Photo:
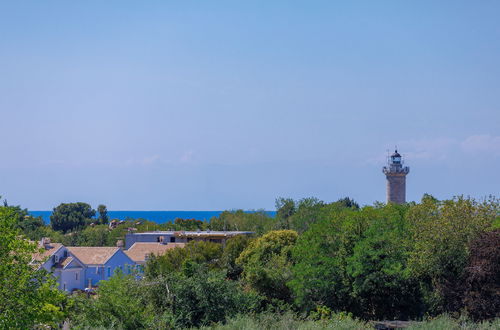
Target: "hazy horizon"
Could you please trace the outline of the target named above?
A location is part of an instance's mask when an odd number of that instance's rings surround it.
[[[10,203],[31,210],[50,210],[63,202],[86,202],[95,207],[102,202],[111,210],[204,210],[259,209],[274,210],[275,197],[304,198],[314,196],[328,203],[347,196],[364,205],[385,200],[385,178],[381,170],[388,152],[397,146],[411,170],[407,178],[407,201],[418,201],[425,192],[444,200],[462,194],[479,198],[500,193],[500,22],[498,18],[500,2],[432,1],[289,2],[283,1],[226,2],[100,1],[71,2],[7,1],[0,3],[0,155],[0,195]]]

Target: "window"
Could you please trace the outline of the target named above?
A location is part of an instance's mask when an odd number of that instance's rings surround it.
[[[75,275],[75,280],[78,280],[78,272],[76,272]]]
[[[109,267],[107,268],[108,272],[108,277],[111,277],[111,267]]]
[[[66,291],[66,283],[63,283],[63,291]]]
[[[100,273],[99,272],[99,269],[96,265],[95,269],[96,267],[96,274]]]
[[[175,243],[175,237],[170,237],[170,242]]]

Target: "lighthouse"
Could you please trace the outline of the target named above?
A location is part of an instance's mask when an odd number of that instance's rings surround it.
[[[386,176],[386,189],[387,203],[392,203],[401,204],[406,203],[406,176],[409,172],[409,167],[403,165],[402,157],[397,150],[388,158],[388,165],[383,167],[383,172]]]

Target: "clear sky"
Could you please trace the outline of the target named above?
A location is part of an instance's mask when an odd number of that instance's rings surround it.
[[[348,195],[363,205],[385,200],[385,178],[381,171],[388,150],[397,145],[412,170],[407,179],[407,199],[418,200],[427,192],[443,199],[460,194],[476,196],[500,195],[500,1],[148,1],[0,1],[0,194],[10,202],[34,210],[50,209],[62,202],[104,203],[112,210],[173,210],[274,209],[274,199],[279,196],[296,198],[314,196],[329,202]]]

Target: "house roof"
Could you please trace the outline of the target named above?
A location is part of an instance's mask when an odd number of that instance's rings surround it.
[[[83,263],[75,257],[69,256],[68,257],[61,259],[55,266],[55,267],[60,269],[64,269],[68,268],[73,262],[73,267],[70,268],[75,268],[75,269],[84,267]]]
[[[34,254],[33,255],[33,261],[38,262],[42,262],[48,257],[49,257],[57,251],[64,245],[60,243],[48,243],[43,246],[39,247],[43,250]]]
[[[66,258],[60,262],[61,267],[63,268],[70,264],[73,260],[73,258],[72,257],[68,257]]]
[[[90,265],[100,265],[104,264],[116,253],[120,250],[118,247],[67,247],[70,253],[74,255],[78,259],[85,264]]]
[[[185,243],[170,243],[166,244],[145,242],[135,242],[128,250],[124,251],[134,262],[140,262],[142,263],[146,261],[146,257],[152,254],[156,255],[160,255],[164,254],[167,250],[179,247],[179,248],[183,248],[185,245]]]

